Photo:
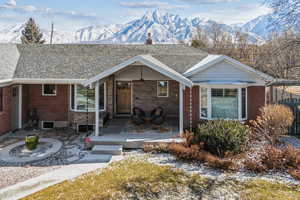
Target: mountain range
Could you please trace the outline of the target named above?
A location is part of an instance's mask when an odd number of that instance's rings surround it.
[[[146,40],[148,32],[152,34],[152,38],[155,43],[176,43],[181,41],[188,42],[197,33],[198,27],[209,33],[212,28],[215,24],[219,25],[223,31],[233,36],[238,31],[245,33],[249,35],[249,40],[253,43],[259,44],[264,43],[275,29],[280,32],[284,31],[285,27],[278,25],[274,28],[274,23],[276,19],[275,15],[269,14],[260,16],[243,24],[235,24],[231,25],[218,23],[218,22],[208,19],[203,19],[198,17],[190,19],[158,10],[154,10],[153,12],[148,12],[140,18],[134,20],[123,24],[116,24],[101,26],[91,26],[82,28],[72,32],[70,31],[54,30],[54,34],[53,43],[144,43]],[[25,25],[23,24],[19,24],[17,25],[0,29],[0,43],[20,43],[20,38],[21,32]],[[46,29],[41,29],[44,35],[44,39],[49,43],[50,39],[51,31]]]

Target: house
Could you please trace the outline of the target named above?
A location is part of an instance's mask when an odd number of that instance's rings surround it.
[[[240,120],[247,120],[256,118],[259,108],[265,104],[265,88],[271,77],[231,58],[221,55],[211,55],[201,50],[185,45],[168,44],[164,45],[104,45],[100,44],[90,45],[64,44],[60,45],[38,45],[0,44],[0,134],[22,128],[28,123],[28,112],[35,108],[39,117],[41,128],[61,127],[71,125],[90,125],[95,126],[96,135],[98,135],[103,113],[108,113],[111,119],[120,116],[130,116],[133,107],[139,107],[148,112],[158,106],[164,107],[169,116],[175,117],[178,122],[180,132],[187,128],[195,126],[200,119],[208,119],[222,118]]]

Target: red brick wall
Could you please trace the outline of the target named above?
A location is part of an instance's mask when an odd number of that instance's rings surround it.
[[[195,86],[194,88],[193,86],[192,93],[192,99],[193,113],[192,111],[193,117],[193,121],[192,126],[195,127],[196,127],[198,122],[199,122],[200,112],[200,107],[199,86]]]
[[[28,99],[28,85],[22,85],[22,122],[23,124],[27,122],[28,118],[28,102],[29,104]]]
[[[184,119],[183,123],[184,125],[184,129],[188,129],[190,126],[190,88],[186,87],[183,93],[183,98],[184,104],[183,108],[184,112],[183,119]]]
[[[68,121],[69,101],[69,85],[57,85],[57,95],[55,96],[42,96],[42,85],[27,85],[28,89],[28,109],[36,108],[40,120],[49,121]]]
[[[11,127],[11,88],[10,86],[8,87],[4,87],[3,90],[3,99],[4,103],[3,107],[3,111],[0,112],[0,135],[10,131]]]
[[[248,98],[247,97],[248,105],[248,119],[250,120],[254,120],[259,113],[259,108],[260,108],[265,105],[265,87],[263,86],[252,86],[247,88]]]

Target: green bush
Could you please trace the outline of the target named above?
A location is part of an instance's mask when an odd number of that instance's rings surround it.
[[[28,135],[30,136],[26,136],[25,141],[26,146],[29,150],[33,150],[36,149],[37,146],[39,141],[39,137],[35,135]]]
[[[236,154],[242,152],[249,138],[250,130],[248,126],[244,125],[237,121],[219,120],[215,120],[213,121],[209,121],[206,123],[199,126],[196,131],[195,138],[196,141],[203,144],[204,149],[218,156],[223,157],[228,153],[232,154]]]

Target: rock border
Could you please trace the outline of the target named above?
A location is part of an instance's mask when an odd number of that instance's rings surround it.
[[[58,152],[62,149],[63,143],[60,141],[56,139],[48,138],[41,138],[40,137],[39,142],[49,143],[53,144],[52,148],[50,148],[46,154],[40,157],[26,157],[22,158],[13,156],[10,155],[10,151],[16,147],[23,145],[25,145],[25,141],[21,141],[10,145],[6,147],[0,151],[0,159],[5,162],[9,163],[18,164],[23,164],[35,162],[40,161],[46,159],[54,154],[55,154]]]

